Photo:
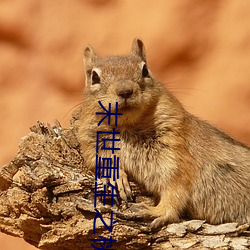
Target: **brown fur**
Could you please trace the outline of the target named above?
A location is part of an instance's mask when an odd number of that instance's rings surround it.
[[[116,142],[116,147],[120,147],[121,151],[116,151],[115,155],[120,156],[120,178],[116,181],[121,197],[126,200],[126,196],[130,193],[127,176],[132,177],[139,185],[143,185],[148,191],[160,198],[157,207],[150,207],[142,204],[137,207],[146,209],[148,215],[155,219],[152,223],[152,227],[158,227],[168,222],[178,221],[183,213],[188,214],[190,218],[203,219],[215,224],[225,222],[250,223],[250,149],[241,143],[236,141],[212,126],[188,113],[177,99],[160,83],[153,76],[149,70],[149,76],[142,77],[142,68],[146,60],[144,44],[136,38],[133,42],[131,54],[127,56],[119,56],[103,58],[98,57],[90,46],[85,49],[84,58],[86,73],[86,85],[83,106],[82,118],[79,130],[79,137],[82,147],[83,156],[86,163],[90,168],[95,168],[96,146],[96,131],[111,131],[114,126],[114,119],[111,119],[111,126],[107,122],[107,117],[103,122],[100,127],[96,126],[102,117],[94,113],[103,111],[98,104],[100,100],[106,109],[110,102],[113,113],[115,109],[115,102],[119,102],[119,111],[124,114],[118,117],[118,125],[115,129],[120,132],[120,142]],[[112,157],[111,151],[99,150],[99,157]],[[93,69],[100,78],[100,83],[92,85]],[[123,97],[128,91],[132,95],[128,97]]]

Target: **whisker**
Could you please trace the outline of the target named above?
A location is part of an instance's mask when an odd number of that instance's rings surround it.
[[[70,108],[63,117],[62,120],[65,120],[66,118],[69,114],[70,112],[71,114],[73,110],[75,110],[83,104],[83,102],[81,102],[77,104]]]

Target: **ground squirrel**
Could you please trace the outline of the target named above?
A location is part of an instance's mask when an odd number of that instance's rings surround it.
[[[151,227],[156,228],[168,222],[177,222],[184,214],[193,219],[203,219],[210,223],[215,224],[227,222],[250,223],[250,148],[230,137],[216,128],[192,115],[184,109],[182,105],[163,84],[156,80],[148,68],[144,46],[141,40],[135,39],[132,44],[131,54],[124,56],[114,56],[102,58],[96,54],[91,46],[86,47],[84,51],[84,60],[86,79],[82,116],[79,129],[79,139],[82,146],[82,152],[86,165],[94,169],[96,157],[96,134],[97,130],[110,131],[116,123],[111,117],[111,125],[106,118],[98,128],[97,124],[101,119],[95,112],[104,112],[97,101],[100,101],[107,108],[110,102],[114,113],[116,102],[118,102],[118,111],[124,114],[118,118],[116,130],[121,133],[117,136],[120,140],[116,145],[121,149],[115,153],[120,157],[120,178],[115,181],[121,196],[125,201],[130,192],[127,176],[133,178],[138,184],[143,186],[158,198],[158,204],[154,207],[141,204],[134,206],[141,209],[153,219]],[[112,158],[110,150],[100,150],[99,156]]]

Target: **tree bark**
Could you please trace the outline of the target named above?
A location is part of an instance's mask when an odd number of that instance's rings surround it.
[[[113,231],[109,232],[100,219],[96,219],[96,233],[93,235],[93,225],[96,214],[94,207],[95,175],[84,164],[80,151],[80,147],[76,137],[77,125],[79,121],[79,110],[73,113],[70,128],[62,128],[57,120],[53,126],[39,122],[31,128],[31,132],[20,140],[19,151],[11,162],[0,169],[0,231],[16,237],[21,237],[32,245],[45,250],[93,249],[92,244],[102,249],[98,243],[90,240],[97,239],[102,236],[107,238],[111,237],[118,242],[113,243],[113,247],[104,249],[203,249],[250,249],[250,230],[249,225],[239,225],[235,223],[230,223],[218,225],[211,225],[199,220],[185,221],[168,225],[156,232],[149,232],[148,223],[141,220],[126,209],[126,205],[123,201],[119,206],[102,205],[102,200],[97,200],[97,207],[106,223],[110,226],[110,215],[112,210],[117,221],[113,226]],[[135,184],[131,183],[134,197],[136,201],[152,201],[151,197],[140,190]],[[102,182],[98,180],[98,190],[102,190],[103,186]]]

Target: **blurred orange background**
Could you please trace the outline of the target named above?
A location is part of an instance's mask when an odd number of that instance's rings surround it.
[[[71,109],[81,102],[84,83],[84,77],[82,61],[83,49],[87,44],[91,44],[100,55],[125,54],[129,52],[133,38],[137,37],[142,39],[146,46],[148,60],[150,69],[158,79],[165,83],[168,88],[172,90],[190,112],[210,122],[239,140],[250,145],[250,2],[229,0],[191,1],[180,0],[172,1],[159,0],[153,2],[149,0],[140,1],[90,0],[83,1],[77,0],[10,1],[2,0],[0,6],[0,167],[9,162],[17,151],[19,138],[29,133],[29,128],[39,120],[53,124],[54,120],[58,119],[64,126],[68,126]],[[27,250],[36,249],[22,240],[0,234],[0,245],[3,250]]]

